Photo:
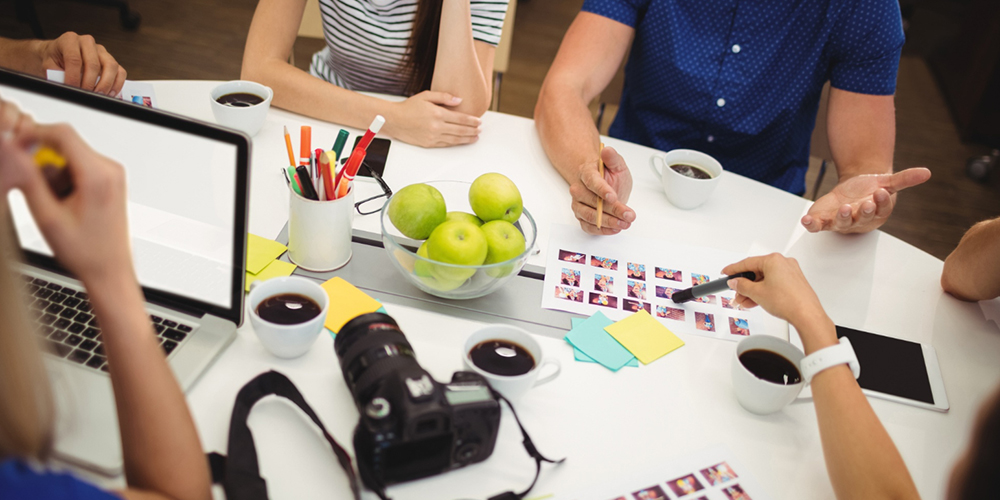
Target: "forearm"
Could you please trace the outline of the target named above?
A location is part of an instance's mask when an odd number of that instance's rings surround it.
[[[979,222],[971,228],[963,237],[957,248],[947,257],[942,274],[941,283],[944,290],[957,298],[970,301],[987,300],[1000,296],[1000,218]]]
[[[837,499],[915,499],[919,496],[903,461],[896,448],[861,391],[848,365],[840,365],[820,372],[812,379],[811,386],[827,468]],[[802,334],[806,355],[835,344],[837,340],[834,325],[824,313],[809,319],[797,322],[796,327]]]
[[[122,442],[126,476],[129,487],[159,493],[172,498],[195,499],[210,497],[210,479],[206,460],[183,394],[165,359],[144,307],[144,299],[133,274],[123,273],[107,278],[85,281],[96,315],[101,326],[116,403]]]
[[[581,90],[553,81],[545,80],[535,110],[535,121],[542,145],[549,159],[560,174],[568,183],[579,182],[581,168],[588,166],[596,167],[598,161],[600,141],[599,134],[587,105],[587,101]]]
[[[41,77],[45,77],[45,73],[42,63],[41,46],[46,42],[39,40],[13,40],[0,37],[0,66],[17,71]]]
[[[829,146],[841,181],[858,175],[891,173],[893,169],[893,156],[895,140],[895,113],[893,96],[877,96],[854,93],[831,87],[827,119]]]
[[[471,17],[471,9],[469,0],[443,0],[434,71],[430,90],[448,93],[462,98],[462,103],[453,108],[457,111],[481,117],[491,104],[492,64],[488,68],[483,66],[476,49],[476,44],[472,34]]]
[[[248,58],[244,60],[241,78],[258,82],[270,87],[274,90],[273,104],[278,107],[304,115],[359,129],[366,129],[376,115],[383,114],[391,124],[395,103],[341,88],[309,74],[281,60],[271,59],[254,60]]]

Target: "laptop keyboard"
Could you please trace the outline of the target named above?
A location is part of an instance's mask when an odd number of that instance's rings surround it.
[[[25,292],[29,297],[29,311],[38,324],[38,332],[50,353],[96,370],[108,371],[100,326],[92,313],[91,305],[85,292],[23,275]],[[150,318],[161,347],[168,357],[187,337],[194,327],[151,314]]]

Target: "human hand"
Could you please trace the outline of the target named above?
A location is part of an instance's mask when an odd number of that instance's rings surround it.
[[[4,193],[11,188],[19,188],[23,193],[39,229],[60,263],[76,275],[90,287],[95,283],[123,278],[135,281],[130,252],[126,211],[126,188],[124,171],[121,166],[95,152],[67,125],[30,125],[23,125],[16,135],[10,134],[0,136],[0,177],[3,181]],[[36,144],[43,144],[54,149],[67,159],[67,165],[74,187],[72,193],[63,199],[58,199],[34,162],[31,151]],[[5,116],[10,104],[2,103]]]
[[[859,233],[868,232],[878,228],[887,220],[893,209],[897,192],[927,181],[931,176],[931,172],[925,168],[912,168],[891,174],[881,174],[861,175],[842,180],[833,190],[816,201],[800,221],[809,232],[830,230],[842,233]]]
[[[837,342],[835,331],[818,298],[806,279],[795,259],[785,257],[777,253],[767,255],[751,257],[725,267],[721,272],[726,276],[748,271],[756,273],[757,281],[751,281],[745,278],[735,278],[729,281],[729,287],[737,292],[732,302],[733,306],[739,309],[746,309],[760,305],[769,313],[789,322],[802,334],[804,344],[812,350],[819,348],[816,344],[831,345]]]
[[[118,96],[126,79],[126,72],[102,45],[96,43],[91,35],[78,35],[72,32],[68,32],[53,40],[41,41],[39,50],[43,68],[64,70],[65,74],[64,84],[111,96]]]
[[[626,205],[632,188],[632,177],[624,160],[612,147],[606,147],[600,152],[605,164],[604,178],[600,175],[596,161],[586,163],[580,167],[577,180],[570,184],[570,193],[572,197],[572,209],[583,230],[590,234],[612,235],[630,227],[636,216],[634,211]],[[603,209],[602,226],[599,230],[596,225],[597,217],[596,207],[599,198],[603,198]]]
[[[390,135],[411,144],[423,147],[446,147],[477,142],[482,120],[477,117],[449,109],[461,103],[461,98],[442,92],[424,91],[394,105],[393,109],[389,112],[384,130]]]

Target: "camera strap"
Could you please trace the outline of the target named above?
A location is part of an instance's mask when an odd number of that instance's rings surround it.
[[[212,452],[208,456],[214,483],[222,485],[228,500],[268,500],[266,481],[260,476],[257,455],[252,434],[247,425],[247,419],[251,410],[256,403],[265,397],[271,395],[282,397],[292,402],[300,409],[317,425],[332,448],[341,466],[348,476],[355,500],[360,500],[360,487],[350,456],[329,433],[316,414],[292,382],[284,375],[275,371],[269,371],[259,375],[244,386],[237,395],[231,418],[228,440],[227,456]]]
[[[511,402],[505,397],[491,388],[494,396],[506,403],[512,414],[522,434],[523,438],[522,443],[527,453],[535,460],[536,466],[536,473],[530,485],[522,493],[515,493],[511,491],[492,496],[487,500],[519,500],[524,498],[534,487],[540,475],[542,462],[546,462],[558,465],[564,462],[566,458],[555,460],[548,459],[539,452],[521,422]]]

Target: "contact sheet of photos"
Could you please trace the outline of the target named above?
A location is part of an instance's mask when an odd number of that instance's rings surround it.
[[[575,493],[555,496],[557,500],[581,500],[585,499],[610,500],[764,500],[768,498],[740,464],[732,459],[732,453],[724,446],[718,446],[657,466],[657,471],[649,471],[625,479],[603,480],[600,485]]]
[[[684,304],[676,304],[670,299],[674,292],[721,277],[719,272],[725,265],[743,259],[738,254],[677,243],[670,243],[620,234],[613,237],[593,237],[568,226],[554,226],[549,243],[542,307],[588,315],[600,311],[610,318],[617,320],[644,309],[671,330],[735,341],[754,333],[755,326],[761,323],[759,310],[742,311],[732,307],[733,292],[707,296]]]

